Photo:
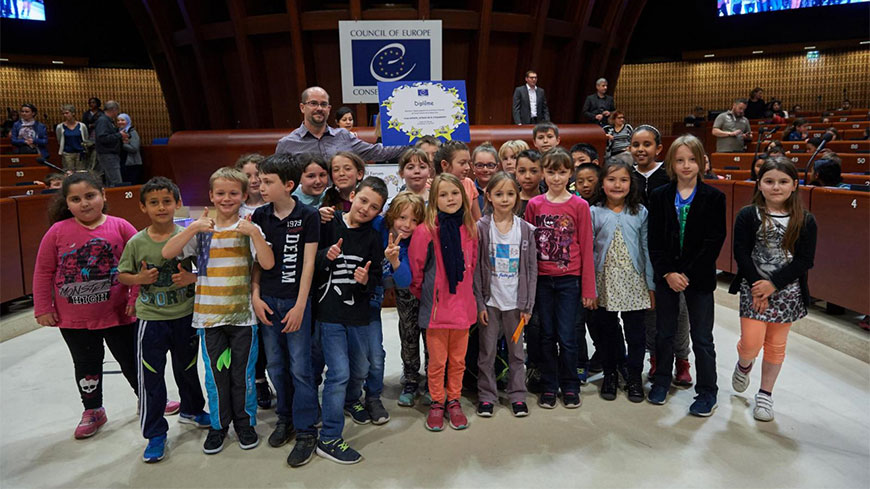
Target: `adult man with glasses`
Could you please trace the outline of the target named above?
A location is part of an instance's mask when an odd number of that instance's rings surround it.
[[[514,123],[519,125],[526,124],[535,124],[550,121],[550,116],[545,93],[543,89],[536,86],[538,79],[537,72],[530,70],[526,72],[525,78],[526,84],[515,88],[512,105],[512,115]]]
[[[303,124],[288,135],[280,139],[276,148],[276,153],[288,153],[292,154],[309,153],[319,154],[328,162],[334,154],[340,151],[350,151],[360,156],[363,160],[380,162],[396,158],[408,147],[390,147],[386,148],[381,144],[372,144],[362,140],[344,129],[330,127],[327,122],[331,107],[328,94],[322,87],[313,86],[303,91],[301,95],[300,110],[303,115]]]

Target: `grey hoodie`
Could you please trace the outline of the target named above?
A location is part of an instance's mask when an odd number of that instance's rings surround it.
[[[531,313],[534,305],[538,272],[536,250],[534,236],[534,227],[523,219],[519,219],[521,226],[521,240],[517,298],[517,308],[522,312]],[[489,255],[490,243],[490,232],[492,224],[492,215],[485,215],[478,222],[478,265],[475,271],[473,288],[478,310],[483,312],[490,297],[491,264]]]

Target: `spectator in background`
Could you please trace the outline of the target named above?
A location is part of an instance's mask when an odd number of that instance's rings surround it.
[[[824,154],[824,159],[816,160],[813,164],[807,178],[811,185],[836,188],[851,189],[849,184],[843,183],[841,165],[841,158],[833,152]]]
[[[338,128],[345,129],[356,136],[356,132],[352,129],[354,129],[354,117],[351,109],[346,106],[341,106],[336,112],[336,121]]]
[[[684,118],[684,122],[687,127],[696,127],[701,125],[706,121],[705,112],[704,108],[700,106],[694,106],[693,113]]]
[[[796,104],[792,106],[790,113],[792,117],[796,117],[798,113],[802,111],[802,109],[801,105],[797,104]]]
[[[792,125],[784,139],[786,141],[804,141],[808,139],[809,124],[804,118],[797,118],[792,123]]]
[[[13,126],[19,119],[19,112],[6,106],[7,117],[2,124],[2,128],[0,128],[0,137],[8,137],[10,134]]]
[[[41,154],[42,157],[47,159],[49,155],[46,147],[47,139],[47,129],[43,124],[36,120],[37,108],[31,104],[23,104],[19,110],[20,119],[13,124],[11,135],[11,142],[14,147],[14,152],[20,154]]]
[[[772,140],[768,145],[766,149],[766,154],[771,155],[778,154],[785,155],[785,151],[782,142],[778,140]]]
[[[143,165],[140,152],[141,142],[139,134],[133,126],[130,116],[125,113],[117,115],[116,123],[122,137],[122,149],[120,155],[120,162],[123,181],[135,185],[142,183],[142,179]]]
[[[514,123],[519,125],[526,124],[536,124],[540,122],[550,122],[550,116],[545,94],[543,89],[536,86],[538,79],[537,73],[531,70],[528,70],[525,77],[526,84],[515,88],[512,104],[512,115]]]
[[[841,106],[838,110],[845,111],[851,110],[851,103],[849,99],[844,99]]]
[[[767,109],[765,101],[762,97],[764,93],[763,89],[759,87],[755,87],[750,93],[745,112],[746,119],[761,119],[765,117],[765,113]]]
[[[100,99],[96,97],[91,97],[88,101],[88,105],[89,109],[84,112],[81,120],[87,127],[90,143],[85,143],[87,168],[94,169],[96,165],[96,152],[94,143],[95,139],[95,125],[96,121],[103,113],[101,107],[102,103]]]
[[[83,143],[88,140],[88,130],[85,124],[76,120],[76,114],[74,105],[69,104],[61,105],[61,110],[63,118],[63,122],[57,125],[55,131],[59,146],[59,155],[61,155],[64,170],[72,171],[87,170],[86,163],[84,159],[85,148]]]
[[[832,141],[838,140],[840,139],[839,134],[839,133],[836,127],[830,126],[832,127],[827,128],[825,132],[828,133],[832,134]]]
[[[120,158],[123,141],[121,133],[116,125],[115,120],[119,113],[119,103],[110,100],[106,102],[104,111],[95,122],[95,148],[100,169],[104,174],[108,187],[118,186],[122,181]]]
[[[788,117],[788,113],[783,110],[782,106],[781,101],[774,99],[769,103],[769,107],[766,113],[765,118],[769,119],[772,123],[777,124],[785,124]]]
[[[585,99],[582,112],[587,122],[603,126],[607,124],[607,119],[615,108],[615,103],[613,97],[606,94],[608,86],[608,81],[604,78],[599,78],[596,82],[596,93],[590,95]]]
[[[616,155],[628,149],[630,144],[633,131],[633,127],[625,122],[625,117],[624,113],[618,110],[614,110],[608,119],[609,124],[603,127],[607,140],[606,153],[606,158]]]
[[[747,105],[747,99],[739,98],[734,101],[730,110],[722,113],[717,116],[714,122],[712,132],[713,136],[717,138],[716,143],[716,152],[742,152],[744,149],[745,140],[750,140],[752,137],[750,122],[744,115]]]

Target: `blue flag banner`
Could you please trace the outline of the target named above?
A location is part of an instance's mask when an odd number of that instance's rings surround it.
[[[354,60],[371,60],[367,63],[356,61],[353,67],[353,82],[354,86],[365,85],[375,85],[379,82],[430,80],[430,40],[405,40],[398,42],[391,40],[352,40],[352,49]]]
[[[423,136],[432,136],[444,141],[456,140],[466,142],[470,141],[470,123],[468,118],[466,89],[464,81],[428,81],[402,82],[378,82],[378,87],[382,141],[385,146],[399,146],[410,145]]]

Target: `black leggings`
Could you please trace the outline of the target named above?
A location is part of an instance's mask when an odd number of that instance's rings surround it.
[[[138,384],[136,354],[136,339],[137,323],[133,323],[104,329],[95,330],[60,328],[61,333],[70,351],[74,365],[76,382],[85,409],[95,409],[103,406],[102,387],[103,364],[105,353],[103,340],[119,364],[122,372],[135,393],[138,393]]]

